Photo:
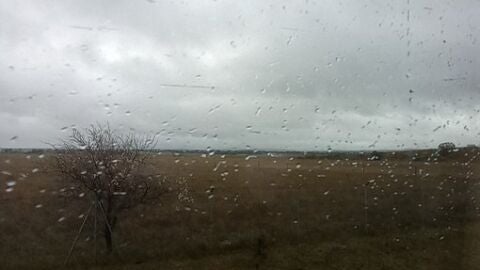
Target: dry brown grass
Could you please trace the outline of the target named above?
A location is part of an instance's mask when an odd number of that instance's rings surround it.
[[[114,241],[119,254],[105,258],[99,251],[97,269],[255,269],[256,263],[263,269],[471,269],[479,266],[479,241],[478,204],[480,167],[477,161],[469,162],[478,153],[465,151],[436,162],[417,161],[409,165],[409,159],[396,155],[382,161],[368,161],[358,158],[348,160],[259,157],[246,160],[244,156],[211,156],[204,158],[197,155],[161,155],[155,157],[149,167],[168,192],[162,194],[159,203],[141,206],[121,216]],[[62,190],[69,185],[47,170],[49,161],[48,155],[41,159],[35,154],[28,159],[26,154],[5,154],[0,157],[0,170],[10,174],[0,174],[2,188],[8,179],[18,180],[13,192],[0,191],[0,264],[3,269],[49,269],[60,267],[81,222],[78,216],[86,210],[86,204],[65,199]],[[93,267],[93,254],[92,225],[88,224],[69,267],[76,266],[80,268]],[[104,244],[99,237],[98,247],[101,252]],[[179,192],[186,196],[179,201]],[[40,171],[31,173],[36,167]],[[66,220],[57,222],[62,216]]]

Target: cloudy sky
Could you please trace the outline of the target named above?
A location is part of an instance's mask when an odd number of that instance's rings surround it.
[[[53,142],[68,135],[73,127],[81,128],[96,122],[107,123],[120,131],[158,134],[160,148],[192,148],[304,150],[389,149],[436,147],[440,142],[451,141],[459,145],[480,144],[480,15],[479,0],[431,1],[338,0],[322,1],[208,1],[192,0],[178,1],[148,0],[16,1],[0,0],[0,147],[45,147],[44,142]]]

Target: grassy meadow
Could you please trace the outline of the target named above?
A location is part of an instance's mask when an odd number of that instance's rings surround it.
[[[445,157],[433,158],[430,151],[424,151],[415,159],[401,152],[387,154],[380,160],[367,160],[366,156],[317,157],[246,155],[153,154],[147,169],[161,189],[156,200],[123,213],[114,232],[115,254],[106,255],[102,235],[95,242],[93,221],[87,222],[68,265],[62,266],[89,205],[88,199],[69,196],[70,184],[51,171],[51,152],[44,155],[19,153],[0,154],[0,269],[270,269],[480,269],[480,229],[479,214],[480,176],[479,153],[477,149],[463,149]]]

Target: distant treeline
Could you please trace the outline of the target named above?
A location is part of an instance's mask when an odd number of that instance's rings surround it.
[[[160,155],[201,155],[210,156],[214,155],[241,156],[262,157],[260,156],[277,157],[291,157],[305,159],[319,159],[323,158],[330,159],[369,159],[373,160],[390,159],[410,159],[413,161],[424,161],[442,158],[439,154],[438,149],[425,149],[390,151],[383,150],[367,151],[282,151],[252,150],[198,150],[176,149],[152,149],[144,153],[154,153]],[[54,153],[62,149],[56,150],[49,148],[0,148],[0,153],[14,153],[37,154]],[[463,155],[469,152],[477,152],[479,148],[471,146],[455,148],[451,153],[445,156],[452,156]]]
[[[35,154],[39,154],[51,152],[55,152],[54,151],[53,149],[45,148],[0,148],[0,153],[18,153]]]

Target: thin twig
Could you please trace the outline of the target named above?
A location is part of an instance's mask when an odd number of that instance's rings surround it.
[[[85,225],[91,211],[93,206],[93,203],[89,208],[85,217],[74,240],[69,251],[67,256],[64,262],[64,265],[68,265],[67,264],[78,240],[82,231],[83,231],[84,225]]]

